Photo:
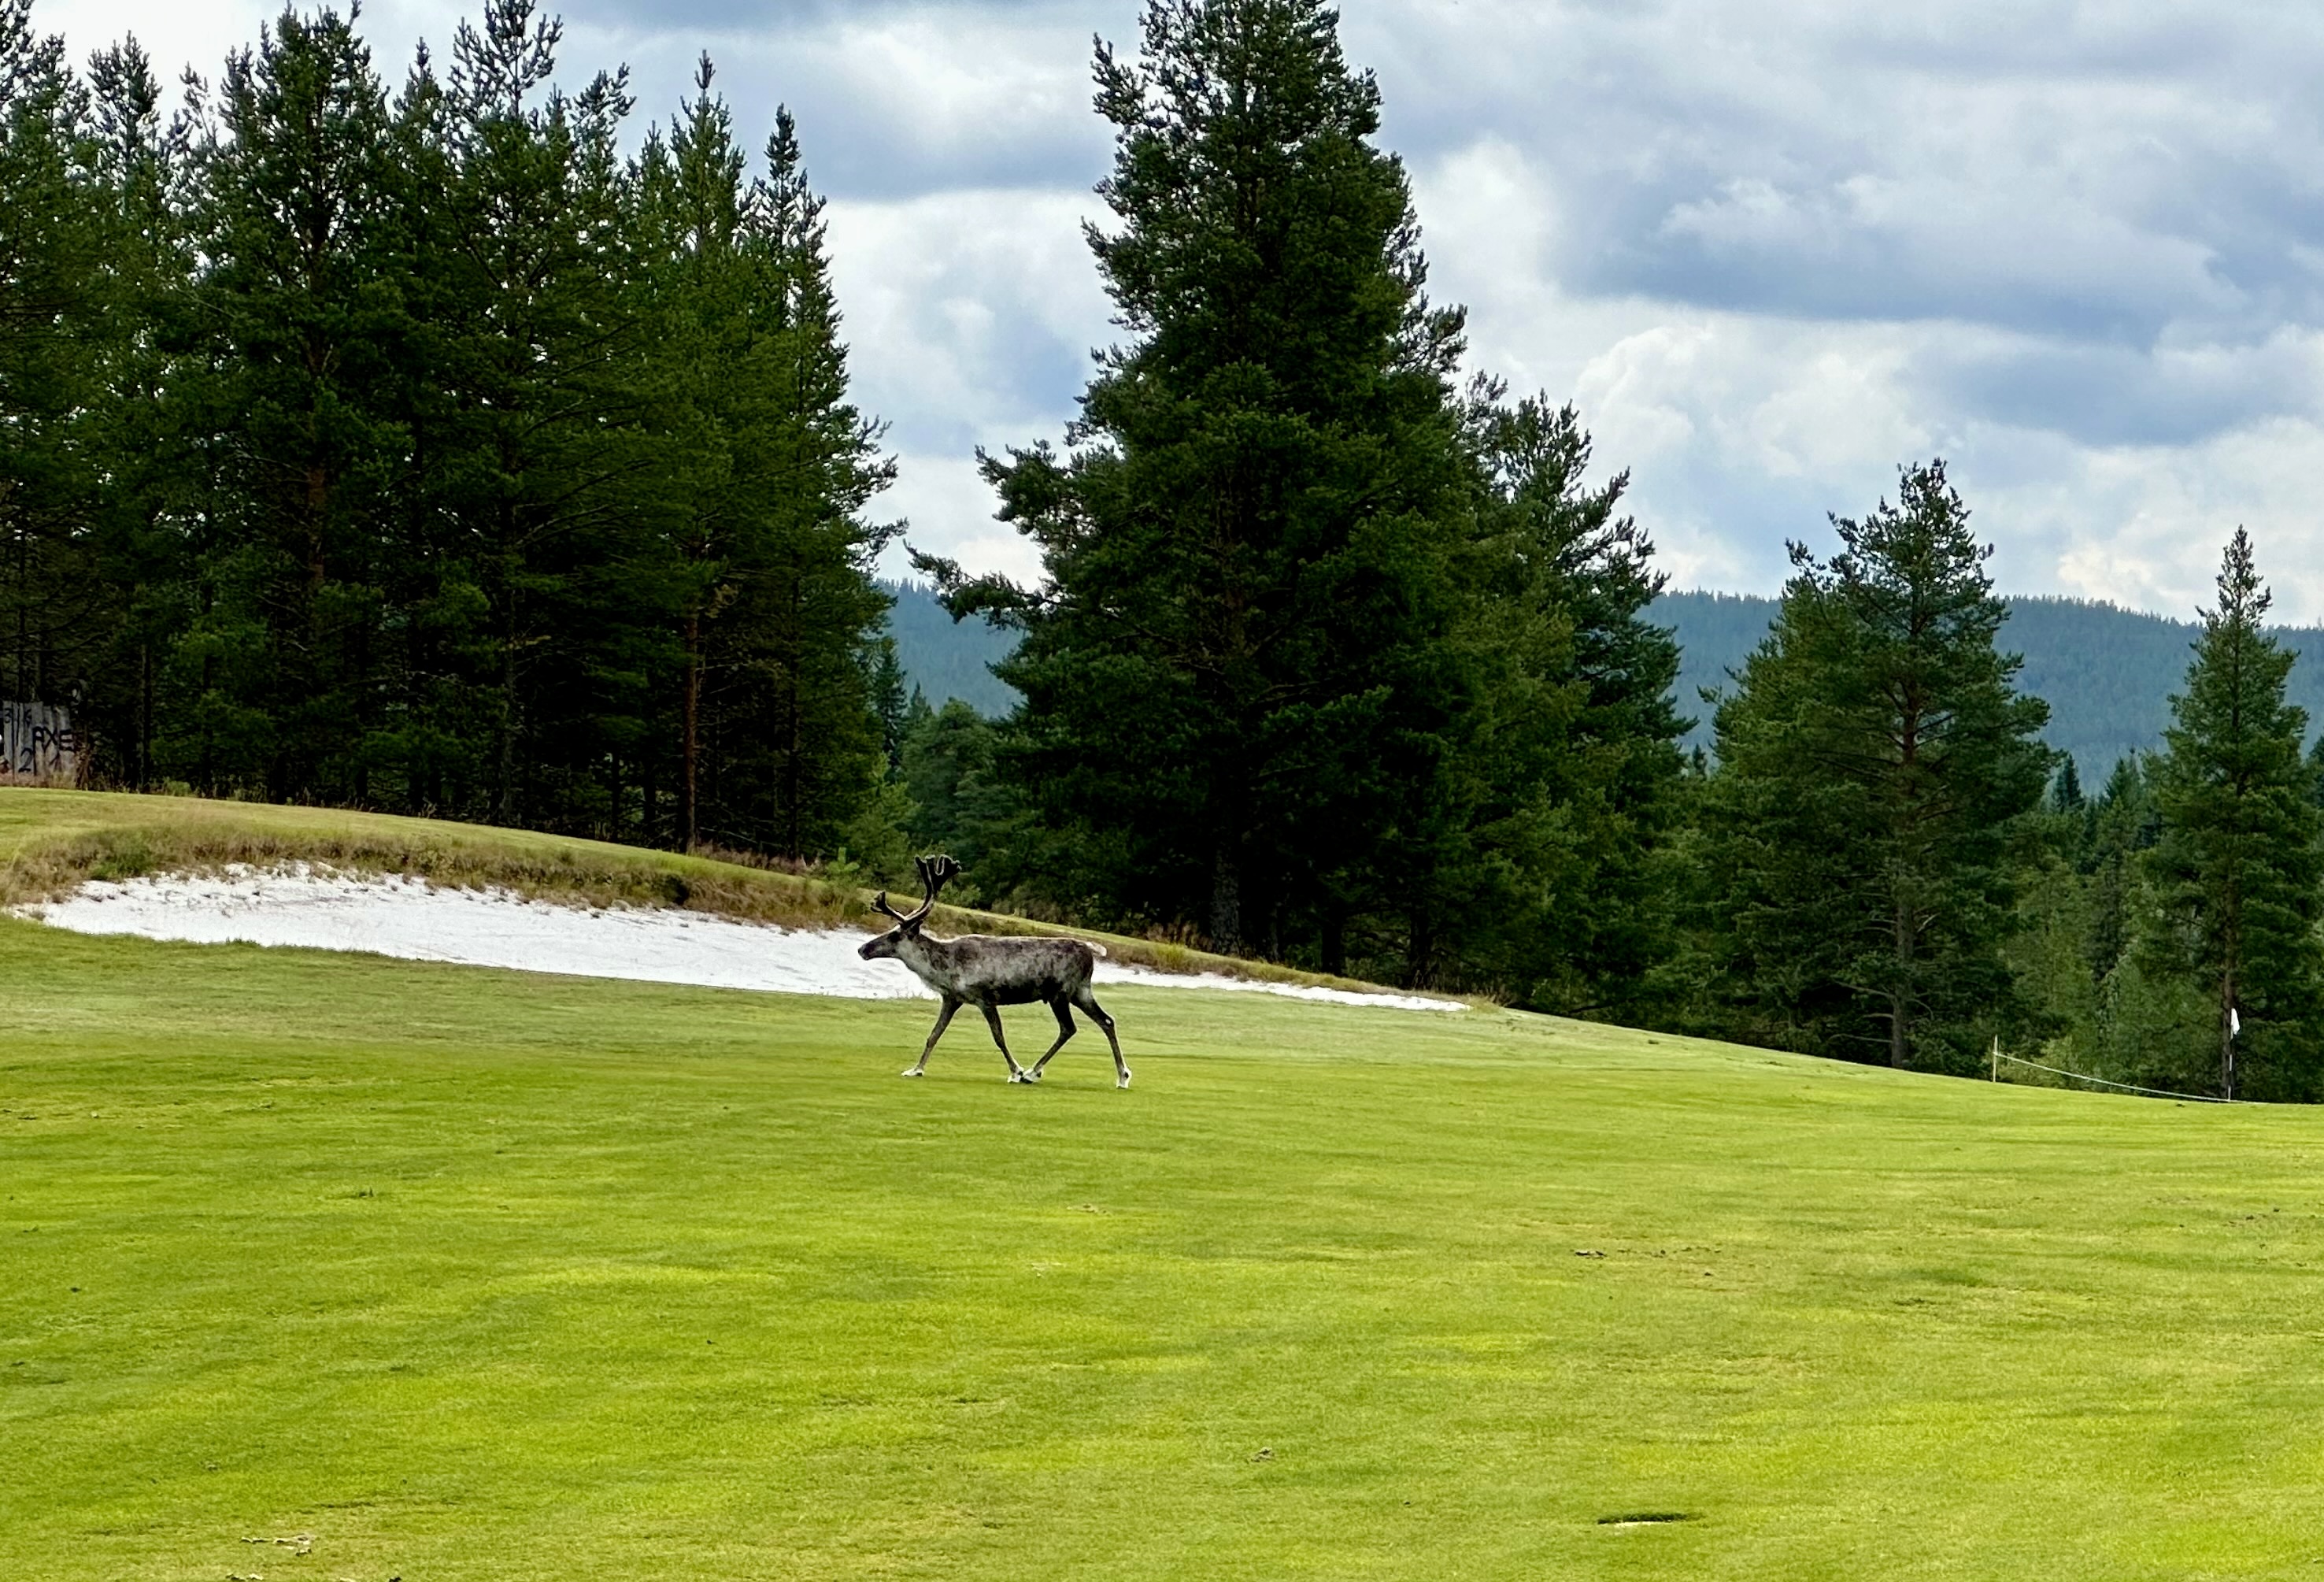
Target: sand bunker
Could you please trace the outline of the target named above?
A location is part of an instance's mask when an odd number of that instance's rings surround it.
[[[869,935],[854,930],[788,930],[676,910],[570,907],[532,901],[503,889],[439,889],[416,878],[358,878],[301,867],[268,873],[236,867],[221,875],[88,883],[69,900],[19,908],[21,914],[76,931],[182,941],[303,947],[530,971],[867,999],[934,996],[898,962],[861,960],[856,950]],[[1461,1011],[1461,1001],[1254,982],[1212,975],[1170,975],[1102,961],[1098,982],[1262,993],[1381,1009]]]

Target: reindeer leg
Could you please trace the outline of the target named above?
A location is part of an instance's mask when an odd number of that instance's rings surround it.
[[[1008,1080],[1013,1084],[1032,1080],[1025,1069],[1017,1063],[1006,1045],[1001,1017],[997,1006],[986,1003],[982,1007],[995,1042],[1008,1065],[1010,1073]]]
[[[1126,1088],[1130,1086],[1132,1073],[1125,1062],[1116,1032],[1114,1021],[1099,1004],[1091,987],[1085,983],[1074,995],[1073,1003],[1090,1014],[1101,1028],[1107,1039],[1117,1071],[1117,1088]]]
[[[1068,1001],[1060,999],[1050,1003],[1058,1022],[1060,1030],[1056,1040],[1049,1049],[1029,1070],[1028,1079],[1038,1082],[1047,1063],[1077,1032]]]
[[[905,1078],[923,1077],[927,1059],[947,1028],[960,1006],[961,1002],[948,997],[944,1000],[937,1021],[927,1040],[918,1063],[901,1073]]]

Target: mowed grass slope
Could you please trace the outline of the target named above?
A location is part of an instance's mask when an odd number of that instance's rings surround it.
[[[980,1028],[957,1025],[920,1083],[899,1081],[930,1009],[556,978],[311,953],[91,939],[5,921],[0,959],[19,1011],[0,1062],[0,1576],[44,1578],[1462,1577],[2314,1577],[2324,1556],[2324,1113],[2144,1102],[1913,1077],[1512,1014],[1388,1013],[1231,995],[1111,988],[1139,1082],[1116,1093],[1100,1040],[1085,1032],[1038,1089],[1010,1087]]]

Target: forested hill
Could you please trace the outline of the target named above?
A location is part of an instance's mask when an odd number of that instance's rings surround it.
[[[939,708],[949,698],[959,698],[990,717],[1008,713],[1017,702],[1017,693],[992,675],[989,666],[1008,654],[1015,645],[1013,634],[994,629],[981,619],[955,624],[928,589],[909,580],[880,585],[893,599],[888,625],[896,643],[897,655],[909,685],[918,688],[933,706]]]
[[[2073,754],[2085,784],[2099,784],[2123,754],[2160,745],[2172,693],[2181,689],[2198,625],[2090,601],[2052,597],[2014,598],[2001,643],[2025,656],[2020,684],[2051,703],[2052,719],[2043,739]],[[884,585],[896,600],[890,620],[906,674],[936,705],[957,697],[989,716],[1006,713],[1016,694],[991,675],[989,665],[1010,651],[1010,638],[976,620],[954,625],[927,590],[908,582]],[[1765,635],[1776,605],[1773,597],[1703,592],[1665,593],[1650,606],[1650,618],[1674,630],[1684,653],[1677,695],[1682,712],[1697,721],[1688,744],[1709,744],[1711,709],[1700,701],[1699,689],[1727,685],[1727,675]],[[2277,639],[2300,654],[2288,688],[2291,700],[2308,709],[2312,724],[2324,724],[2324,628],[2277,628]]]
[[[2085,784],[2101,784],[2116,761],[2126,753],[2159,746],[2169,717],[2171,695],[2181,689],[2198,625],[2090,601],[2054,597],[2011,598],[2011,617],[2000,637],[2001,646],[2024,655],[2020,687],[2049,701],[2052,719],[2043,739],[2073,755]],[[1711,708],[1700,701],[1699,688],[1728,686],[1727,676],[1764,636],[1777,604],[1774,598],[1705,592],[1664,594],[1650,608],[1650,618],[1674,630],[1684,654],[1678,692],[1682,711],[1697,719],[1688,744],[1709,743]],[[2288,698],[2308,710],[2312,725],[2324,721],[2324,628],[2275,628],[2275,638],[2300,656],[2289,680]]]

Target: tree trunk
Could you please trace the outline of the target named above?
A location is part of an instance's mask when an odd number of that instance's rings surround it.
[[[1912,917],[1908,893],[1900,886],[1895,901],[1894,922],[1895,958],[1895,976],[1889,996],[1891,1003],[1890,1061],[1893,1069],[1905,1069],[1911,1050],[1909,1020],[1910,976],[1914,952]]]
[[[1241,877],[1240,854],[1232,841],[1222,841],[1215,852],[1210,911],[1210,944],[1212,950],[1229,956],[1241,952]]]
[[[516,641],[512,613],[503,634],[501,685],[503,702],[499,750],[498,782],[493,821],[505,827],[516,823],[516,740],[519,727],[516,668]]]
[[[1417,988],[1427,987],[1432,972],[1434,943],[1433,911],[1425,906],[1413,908],[1408,917],[1407,959],[1404,973],[1405,986]]]
[[[153,702],[153,671],[151,643],[141,643],[140,647],[140,681],[135,779],[136,789],[143,791],[152,790],[151,771]]]
[[[2231,963],[2222,975],[2219,1023],[2222,1097],[2231,1101],[2236,1097],[2236,1078],[2234,1047],[2236,1023],[2234,968]]]
[[[701,674],[700,652],[701,629],[699,613],[689,613],[686,625],[686,648],[681,728],[681,776],[679,791],[679,850],[692,852],[698,839],[698,744]]]

